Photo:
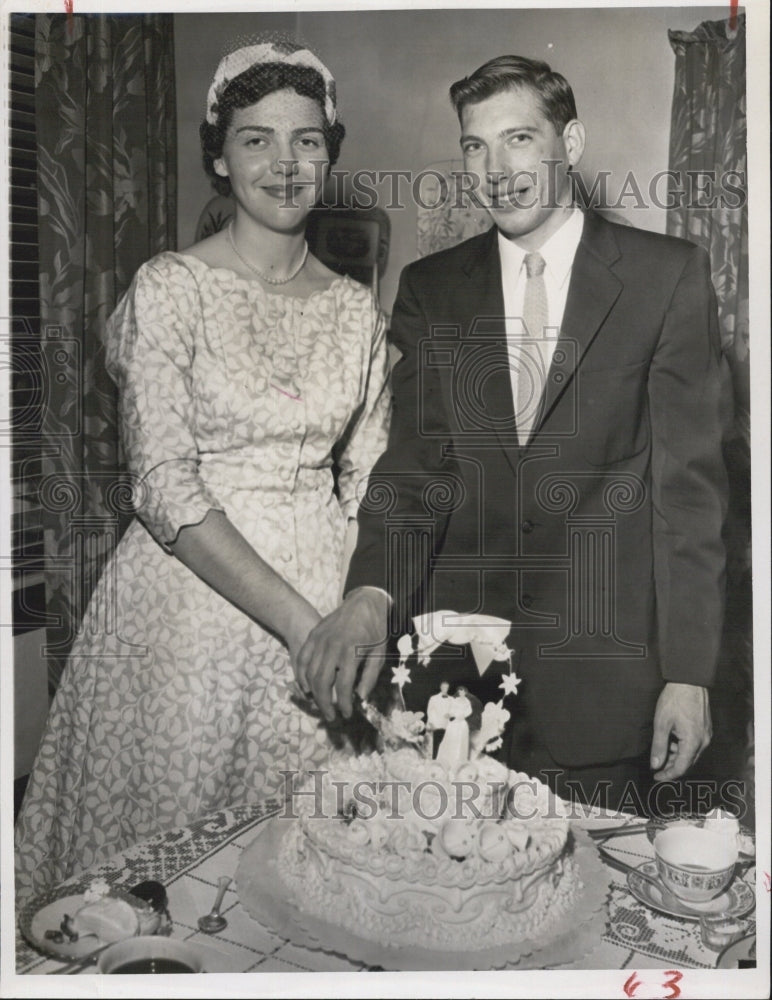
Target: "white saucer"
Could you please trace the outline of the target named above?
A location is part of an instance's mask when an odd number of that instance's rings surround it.
[[[719,913],[734,917],[742,916],[754,907],[755,900],[753,890],[745,882],[736,878],[725,892],[703,904],[679,900],[679,910],[672,909],[664,900],[663,895],[645,878],[638,875],[638,869],[628,872],[627,880],[628,886],[633,895],[646,906],[675,917],[688,920],[699,920],[703,915]],[[646,861],[637,868],[652,877],[659,878],[655,861]]]

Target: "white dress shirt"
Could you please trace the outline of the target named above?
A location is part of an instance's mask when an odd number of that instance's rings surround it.
[[[563,224],[544,244],[538,251],[545,260],[544,276],[548,307],[548,326],[545,362],[551,361],[564,313],[573,261],[580,241],[584,222],[583,212],[574,206]],[[506,322],[506,334],[509,347],[510,365],[513,399],[517,401],[517,366],[510,360],[517,354],[517,341],[525,335],[522,322],[526,277],[524,262],[527,251],[508,239],[499,231],[498,238]],[[362,587],[356,589],[376,591],[385,594],[392,603],[392,597],[380,587]]]
[[[565,222],[538,250],[545,262],[544,279],[547,298],[548,320],[542,354],[547,368],[551,361],[563,319],[573,262],[581,237],[584,221],[583,212],[574,206]],[[518,399],[517,375],[518,365],[513,362],[518,350],[518,341],[526,335],[522,321],[526,279],[524,259],[528,251],[506,238],[499,230],[498,241],[506,322],[506,333],[509,351],[513,401]]]

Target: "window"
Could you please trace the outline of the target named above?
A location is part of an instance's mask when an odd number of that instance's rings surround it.
[[[35,17],[30,14],[11,14],[9,18],[10,26],[9,158],[10,172],[10,320],[9,325],[11,372],[10,378],[12,447],[11,470],[13,494],[12,547],[14,598],[14,635],[40,626],[44,620],[43,532],[39,493],[41,470],[41,429],[46,393],[44,365],[40,344],[40,311],[38,275],[37,159],[35,117]]]

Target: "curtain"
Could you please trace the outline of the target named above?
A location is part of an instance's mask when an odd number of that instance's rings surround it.
[[[727,610],[723,644],[716,686],[711,696],[716,734],[701,766],[707,772],[724,776],[738,775],[748,784],[747,805],[753,811],[752,718],[753,703],[750,466],[750,384],[748,279],[746,103],[745,78],[745,17],[739,16],[734,30],[726,20],[704,22],[693,32],[669,31],[669,38],[676,57],[670,145],[670,167],[675,182],[670,199],[680,189],[689,195],[668,211],[668,232],[703,246],[710,253],[713,282],[717,297],[723,351],[731,374],[732,391],[725,454],[730,480],[730,498],[726,532],[727,554]]]
[[[464,169],[463,160],[446,160],[432,163],[422,170],[423,178],[420,188],[417,213],[417,255],[421,257],[453,246],[490,228],[491,218],[487,211],[474,204],[469,196],[460,194],[461,186],[460,179]]]
[[[694,32],[669,31],[669,38],[677,59],[670,142],[670,169],[676,173],[675,188],[686,193],[668,213],[668,232],[704,246],[711,256],[713,281],[717,294],[723,348],[732,372],[739,433],[749,414],[748,249],[746,189],[747,175],[745,61],[745,17],[738,17],[735,31],[730,30],[728,21],[704,21]]]
[[[86,623],[82,619],[92,588],[132,514],[131,485],[122,471],[116,420],[116,390],[105,371],[100,337],[106,321],[139,265],[154,254],[176,246],[176,150],[172,15],[40,15],[36,16],[35,89],[38,155],[38,216],[40,259],[41,348],[46,372],[46,403],[43,416],[41,497],[45,549],[49,687],[55,688],[77,628],[110,628],[110,606]]]

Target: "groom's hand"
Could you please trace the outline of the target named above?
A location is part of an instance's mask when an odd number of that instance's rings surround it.
[[[713,735],[707,688],[699,686],[671,682],[666,683],[659,697],[655,712],[650,766],[655,770],[654,778],[657,782],[675,780],[683,775],[708,745]]]
[[[326,719],[331,722],[335,719],[335,700],[345,718],[351,717],[353,691],[360,663],[364,660],[365,664],[357,690],[364,699],[373,688],[382,667],[386,648],[388,615],[390,608],[390,598],[382,591],[367,586],[354,590],[347,596],[342,605],[320,622],[310,633],[298,656],[299,677],[305,679],[304,687],[310,691]]]

